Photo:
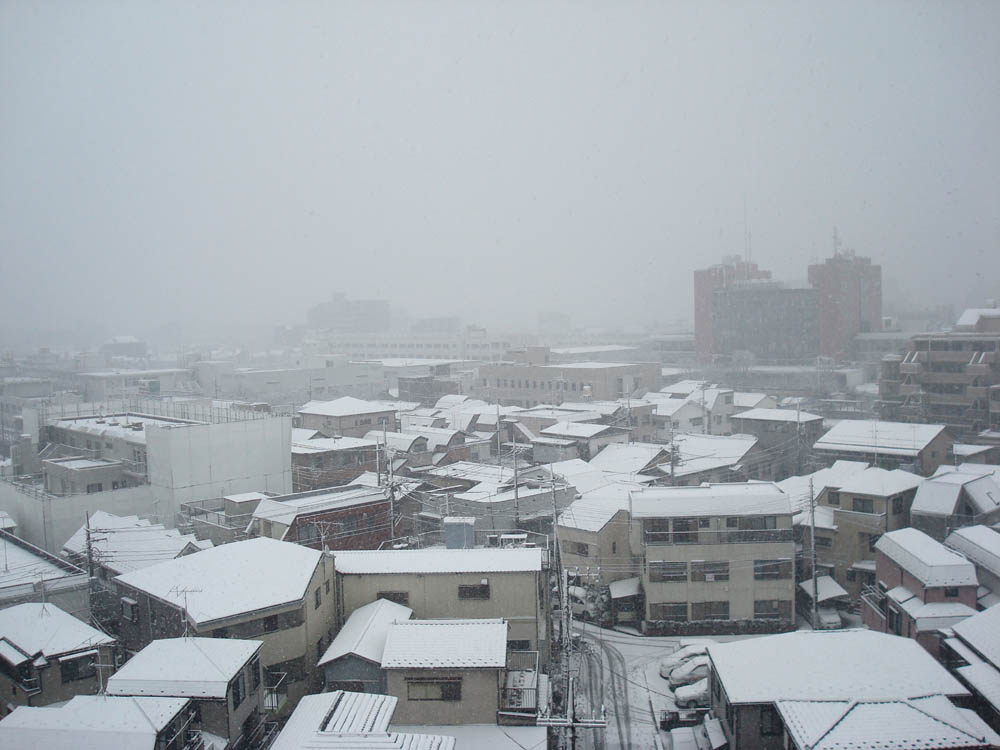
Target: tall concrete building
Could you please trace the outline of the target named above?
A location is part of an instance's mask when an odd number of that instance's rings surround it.
[[[821,264],[810,265],[808,269],[808,282],[818,291],[820,354],[836,360],[850,359],[854,337],[858,334],[881,331],[882,325],[881,266],[872,264],[869,258],[855,256],[852,251],[837,252]]]
[[[728,356],[740,351],[751,352],[758,361],[779,364],[794,364],[814,359],[819,352],[819,336],[820,326],[816,289],[789,287],[774,281],[752,280],[736,282],[713,293],[713,324],[714,354]]]
[[[697,361],[701,365],[711,364],[713,355],[717,351],[714,319],[713,300],[716,291],[727,289],[736,282],[756,280],[769,280],[772,272],[760,270],[756,264],[742,259],[738,256],[731,256],[724,259],[722,263],[694,272],[694,307],[696,350]]]

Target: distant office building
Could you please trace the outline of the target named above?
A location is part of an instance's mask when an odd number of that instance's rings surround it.
[[[715,291],[712,298],[713,355],[732,355],[738,352],[751,352],[755,359],[783,364],[813,359],[820,351],[820,328],[817,301],[818,293],[815,289],[786,287],[776,282],[758,281],[740,281]]]
[[[872,264],[870,258],[858,257],[850,251],[837,253],[822,264],[810,265],[808,269],[808,281],[818,291],[820,354],[839,361],[851,358],[852,340],[857,334],[875,332],[882,329],[881,266]]]
[[[316,305],[308,311],[309,327],[341,332],[372,332],[389,330],[390,324],[390,312],[388,300],[379,299],[365,300],[349,299],[342,293],[333,293],[330,300]]]
[[[727,288],[736,282],[754,280],[767,280],[771,278],[771,271],[761,271],[756,264],[740,259],[737,255],[723,259],[723,263],[694,272],[695,335],[697,359],[699,364],[711,364],[713,354],[716,350],[713,299],[715,292]]]

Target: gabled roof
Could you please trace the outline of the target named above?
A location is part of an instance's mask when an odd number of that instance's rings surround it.
[[[506,664],[507,621],[500,619],[454,619],[450,620],[411,620],[392,623],[389,628],[381,664],[383,669],[431,668],[504,668]]]
[[[374,430],[369,432],[365,436],[365,440],[371,441],[380,445],[384,443],[388,447],[393,450],[409,453],[416,451],[416,444],[419,442],[422,448],[426,449],[425,445],[427,438],[423,435],[413,432],[402,433],[400,432],[388,431],[384,433],[380,431]]]
[[[796,410],[771,408],[752,408],[745,411],[731,415],[731,419],[753,420],[773,422],[809,423],[824,420],[822,416]]]
[[[592,424],[580,422],[557,422],[549,427],[542,429],[540,434],[555,437],[564,437],[582,439],[591,439],[600,435],[606,432],[616,432],[619,430],[612,426],[600,424]]]
[[[635,489],[631,492],[633,518],[688,517],[711,516],[738,516],[771,514],[778,515],[791,513],[791,506],[787,496],[776,484],[767,482],[707,484],[690,487],[646,487]]]
[[[873,700],[914,698],[934,694],[953,696],[968,696],[968,691],[924,650],[915,640],[861,629],[829,631],[801,631],[708,645],[708,651],[715,671],[732,703],[768,703],[782,700]]]
[[[673,476],[682,477],[713,470],[734,467],[742,461],[758,441],[757,437],[744,434],[724,435],[713,435],[688,433],[674,435],[673,448],[676,452]],[[667,475],[671,475],[671,464],[669,460],[658,465],[659,470]]]
[[[225,698],[229,683],[252,657],[259,652],[263,644],[256,640],[184,637],[153,641],[134,656],[107,681],[108,695],[157,696]]]
[[[870,467],[862,471],[849,476],[840,486],[840,492],[858,495],[869,495],[881,497],[887,497],[914,489],[921,485],[923,478],[911,473],[899,469],[889,470],[878,467]]]
[[[869,465],[865,462],[838,460],[831,466],[806,475],[789,477],[777,483],[780,488],[788,494],[792,502],[793,510],[800,511],[808,508],[810,481],[811,479],[813,493],[817,498],[827,488],[838,488],[852,476],[866,469]]]
[[[975,513],[988,514],[1000,509],[1000,478],[990,472],[976,472],[964,469],[965,465],[945,470],[943,466],[933,476],[924,480],[919,487],[911,507],[911,513],[930,515],[951,515],[956,513],[960,501],[964,500],[972,507]]]
[[[1000,668],[1000,640],[997,636],[1000,631],[1000,605],[996,605],[976,614],[969,618],[953,626],[954,631],[962,640],[996,667]]]
[[[291,446],[291,454],[296,455],[308,455],[347,450],[356,450],[373,449],[377,447],[374,439],[366,439],[339,436],[331,438],[317,438],[298,442],[292,441]]]
[[[379,599],[356,609],[348,618],[317,664],[321,666],[348,654],[354,654],[377,664],[381,663],[389,626],[396,621],[408,620],[412,615],[412,610],[408,607],[383,599]]]
[[[531,572],[541,571],[542,550],[529,548],[500,549],[492,548],[454,549],[426,548],[417,550],[337,551],[334,556],[336,570],[342,574],[454,573]]]
[[[619,474],[640,474],[651,465],[666,460],[666,453],[664,446],[647,443],[633,443],[629,444],[613,443],[607,446],[590,461],[590,465],[603,471]]]
[[[324,491],[315,491],[282,497],[266,498],[260,501],[253,513],[253,519],[268,520],[288,526],[299,516],[387,501],[383,489],[351,485],[347,485]]]
[[[449,736],[392,732],[388,731],[398,698],[385,695],[337,691],[308,695],[301,699],[272,745],[270,750],[357,750],[362,747],[377,750],[455,750],[455,739]]]
[[[975,565],[984,569],[1000,577],[1000,532],[982,524],[958,529],[952,532],[945,540],[945,545],[963,555]]]
[[[77,696],[61,707],[19,707],[0,722],[0,745],[7,750],[108,750],[155,750],[157,734],[167,726],[189,703],[189,698],[175,698],[94,696]]]
[[[94,628],[52,604],[34,603],[25,603],[0,610],[0,643],[5,642],[15,649],[4,648],[0,653],[5,659],[20,658],[19,663],[40,655],[48,660],[60,655],[114,643],[114,638]],[[17,654],[24,654],[22,659]]]
[[[907,700],[869,701],[777,701],[776,707],[796,747],[811,750],[868,750],[872,748],[939,750],[966,748],[983,744],[992,744],[1000,738],[980,721],[970,720],[969,714],[975,714],[957,707],[943,695],[936,695]]]
[[[394,411],[393,407],[382,404],[378,404],[352,397],[347,396],[329,401],[316,400],[308,402],[299,409],[297,413],[323,416],[339,417],[388,412]]]
[[[256,538],[223,545],[119,576],[115,580],[149,594],[178,608],[186,608],[188,618],[197,625],[296,602],[302,599],[322,556],[321,552],[299,545],[266,538]]]
[[[876,544],[876,549],[912,575],[926,587],[978,585],[974,566],[965,558],[916,528],[904,528],[881,535]]]
[[[597,533],[606,526],[618,512],[629,509],[629,494],[637,485],[619,484],[612,484],[588,492],[570,504],[559,516],[557,522],[559,526]]]
[[[813,445],[815,450],[858,453],[866,454],[875,453],[890,455],[915,457],[946,429],[944,425],[935,425],[878,421],[872,420],[841,420]]]

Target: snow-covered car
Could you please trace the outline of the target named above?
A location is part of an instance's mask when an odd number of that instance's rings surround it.
[[[690,684],[708,676],[709,668],[709,660],[707,655],[702,656],[697,656],[690,659],[670,672],[669,681],[671,688],[675,688],[684,685]]]
[[[818,623],[817,624],[819,629],[835,629],[843,627],[840,611],[832,607],[827,607],[819,606],[817,610]]]
[[[691,727],[680,727],[670,730],[671,747],[675,750],[700,750],[701,747],[697,739],[695,729]]]
[[[676,705],[680,708],[706,707],[709,701],[708,678],[702,678],[696,682],[678,687],[675,691],[675,699]]]
[[[671,671],[692,658],[705,655],[707,653],[706,649],[709,642],[707,642],[690,645],[680,648],[661,661],[659,672],[660,676],[667,680]]]

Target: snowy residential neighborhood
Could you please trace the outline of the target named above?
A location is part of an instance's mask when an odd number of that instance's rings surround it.
[[[666,0],[324,0],[178,2],[7,0],[0,10],[0,750],[1000,750],[1000,89],[1000,3],[996,0]]]

